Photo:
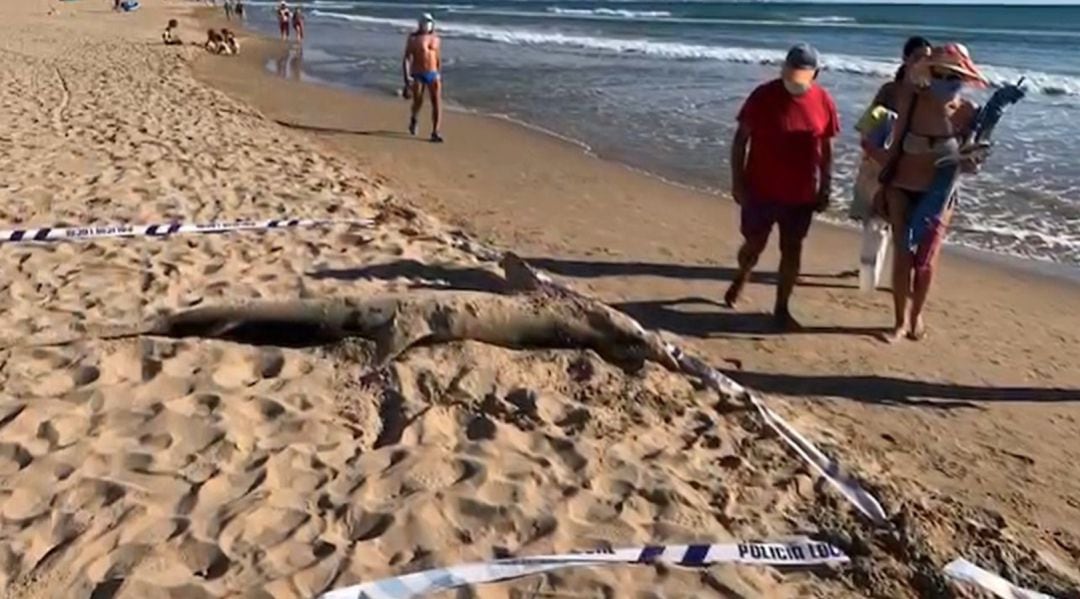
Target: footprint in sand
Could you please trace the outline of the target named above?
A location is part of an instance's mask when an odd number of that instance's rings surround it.
[[[497,431],[496,423],[481,413],[471,418],[465,429],[466,438],[471,441],[486,441],[495,439]]]
[[[395,522],[394,516],[390,514],[377,512],[369,512],[353,504],[349,508],[345,515],[346,534],[348,539],[355,543],[372,540],[383,536]]]
[[[406,485],[411,489],[418,491],[434,492],[455,485],[465,477],[465,462],[449,456],[430,455],[424,458],[417,459],[405,474],[404,479]]]
[[[49,493],[46,489],[29,486],[24,486],[15,489],[13,493],[7,497],[0,509],[0,513],[6,521],[13,523],[27,523],[50,510]]]
[[[43,376],[36,381],[32,388],[33,395],[40,397],[58,397],[62,396],[75,388],[76,384],[71,372],[65,371],[53,371]]]
[[[238,346],[231,346],[222,350],[218,368],[214,372],[212,376],[215,383],[226,389],[233,389],[252,386],[261,380],[275,378],[281,374],[286,362],[284,355],[280,350],[271,348],[253,350],[249,348]]]
[[[238,347],[231,347],[223,351],[217,367],[212,376],[213,382],[225,389],[235,389],[254,385],[259,379],[253,364],[246,356],[244,350]]]
[[[91,424],[88,418],[78,415],[55,415],[49,419],[39,424],[36,437],[47,441],[50,451],[66,448],[84,438]]]
[[[28,466],[33,461],[33,457],[20,443],[0,443],[0,476],[7,476],[19,471]]]

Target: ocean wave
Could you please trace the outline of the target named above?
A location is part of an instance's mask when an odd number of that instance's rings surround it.
[[[565,8],[556,6],[547,8],[547,12],[559,15],[574,16],[603,16],[633,19],[664,18],[673,16],[669,11],[640,11],[620,9],[599,8],[593,9],[583,9]]]
[[[654,40],[582,36],[549,31],[459,23],[440,22],[439,29],[445,34],[514,45],[545,45],[605,51],[620,54],[642,55],[675,60],[713,60],[732,63],[780,65],[785,57],[784,51],[741,47],[711,46]],[[1023,71],[1007,67],[983,66],[983,73],[996,85],[1013,84],[1023,76],[1032,90],[1048,95],[1080,96],[1080,78],[1048,73]],[[895,62],[844,54],[823,54],[824,70],[882,78],[892,77],[896,68]],[[372,25],[381,25],[407,29],[415,27],[414,20],[339,13],[317,9],[312,13],[316,16]]]
[[[856,23],[857,21],[854,17],[842,16],[822,16],[818,17],[801,17],[797,20],[804,23],[816,24],[821,23]]]
[[[357,3],[348,1],[338,0],[314,0],[303,2],[292,2],[291,5],[297,5],[304,9],[317,9],[321,8],[332,9],[349,8],[357,5]],[[279,4],[279,0],[245,0],[246,6],[256,6],[275,7]]]
[[[1058,232],[1041,231],[1016,227],[1005,224],[958,224],[953,228],[959,233],[965,233],[971,235],[987,235],[1024,242],[1029,246],[1035,245],[1058,250],[1080,250],[1080,239],[1066,231]]]
[[[400,2],[373,0],[358,0],[354,1],[332,0],[308,0],[300,2],[289,2],[306,9],[337,9],[363,7],[384,8],[419,8],[427,10],[441,10],[449,12],[464,11],[477,8],[472,4],[454,4],[450,3],[436,4],[421,2]],[[248,0],[247,4],[253,6],[263,6],[276,7],[280,0]]]
[[[866,23],[847,16],[831,16],[778,19],[729,18],[677,16],[668,11],[641,11],[621,9],[579,9],[554,6],[542,11],[523,9],[483,7],[470,4],[433,4],[421,2],[400,2],[381,0],[311,0],[299,3],[304,7],[317,8],[379,7],[384,8],[421,8],[451,12],[466,12],[479,16],[505,16],[519,18],[568,18],[603,20],[622,20],[631,18],[643,21],[653,20],[669,24],[716,25],[739,25],[769,27],[868,29],[887,31],[908,32],[915,26],[921,31],[955,35],[998,35],[1024,37],[1057,38],[1080,38],[1080,32],[1057,30],[1033,30],[982,28],[901,23]],[[252,0],[249,4],[260,6],[276,6],[278,0]],[[611,0],[617,3],[634,4],[645,0]],[[709,2],[714,0],[681,0],[688,4]],[[524,5],[535,0],[510,0]]]

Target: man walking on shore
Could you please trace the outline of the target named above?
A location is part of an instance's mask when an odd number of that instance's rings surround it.
[[[277,6],[276,13],[279,25],[279,30],[282,41],[287,41],[289,37],[289,33],[291,24],[291,13],[285,1],[286,0],[281,0]]]
[[[833,98],[816,82],[819,66],[818,52],[806,44],[797,44],[788,52],[779,78],[757,87],[746,100],[738,116],[738,128],[733,141],[731,158],[732,194],[741,211],[741,230],[744,240],[738,254],[738,271],[724,297],[729,306],[736,305],[775,225],[779,230],[781,258],[774,316],[777,325],[784,330],[796,330],[800,325],[790,314],[789,301],[800,270],[803,241],[808,233],[814,212],[827,209],[831,193],[832,139],[839,131],[839,119]]]
[[[430,138],[432,142],[443,142],[440,132],[441,108],[441,41],[434,31],[434,20],[431,14],[426,13],[418,20],[418,30],[409,34],[403,60],[403,69],[404,83],[403,96],[407,99],[412,98],[411,116],[409,124],[409,134],[416,135],[418,125],[418,114],[423,104],[423,95],[426,90],[429,95],[432,105],[432,133]]]

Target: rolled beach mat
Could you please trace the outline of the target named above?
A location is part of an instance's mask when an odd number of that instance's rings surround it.
[[[940,161],[930,186],[916,206],[909,223],[906,233],[908,248],[914,252],[927,237],[928,233],[939,226],[942,214],[957,188],[960,172],[959,155],[948,161]],[[1020,101],[1026,94],[1022,78],[1017,84],[1005,86],[997,90],[975,116],[973,127],[974,134],[967,144],[965,148],[986,148],[995,128],[1002,118],[1007,107]]]

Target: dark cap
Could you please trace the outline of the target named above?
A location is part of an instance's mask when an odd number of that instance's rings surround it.
[[[799,43],[792,47],[788,52],[785,61],[785,66],[797,69],[817,70],[819,67],[819,56],[816,50],[808,44],[804,43]]]

